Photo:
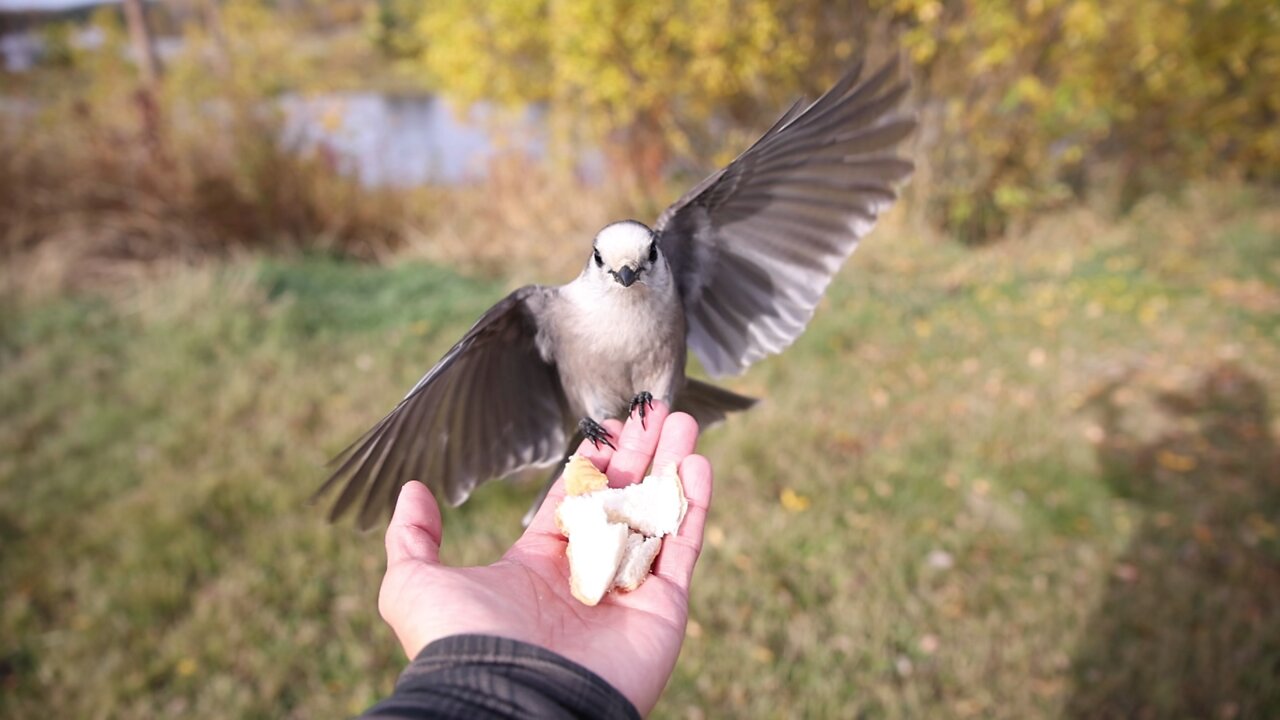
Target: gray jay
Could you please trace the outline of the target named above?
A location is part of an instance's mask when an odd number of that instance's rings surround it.
[[[908,88],[893,63],[864,79],[860,62],[814,103],[797,102],[757,141],[726,167],[703,180],[661,214],[651,228],[632,219],[608,225],[597,234],[582,272],[566,285],[520,287],[488,310],[384,418],[334,460],[335,469],[318,494],[341,485],[331,518],[355,507],[360,527],[369,527],[390,513],[402,483],[419,478],[452,505],[463,503],[478,484],[525,469],[560,462],[586,437],[597,444],[613,442],[601,422],[645,411],[655,397],[694,416],[704,427],[756,401],[685,375],[686,353],[691,350],[713,378],[742,372],[755,361],[788,347],[804,330],[833,275],[896,197],[896,185],[908,178],[913,164],[896,154],[899,144],[914,130],[915,120],[897,109]]]

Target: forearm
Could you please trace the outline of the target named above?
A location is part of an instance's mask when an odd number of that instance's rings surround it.
[[[392,695],[367,711],[365,718],[588,718],[609,717],[638,718],[639,714],[631,703],[615,689],[594,673],[546,649],[510,639],[481,635],[460,635],[442,639],[428,645],[411,663],[401,676]]]

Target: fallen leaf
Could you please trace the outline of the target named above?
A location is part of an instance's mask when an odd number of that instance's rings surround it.
[[[1159,465],[1174,472],[1183,473],[1187,472],[1193,469],[1197,466],[1197,461],[1194,456],[1181,454],[1168,450],[1162,450],[1157,453],[1156,459]]]
[[[797,492],[790,488],[784,488],[780,494],[780,502],[784,509],[796,513],[802,512],[808,509],[811,504],[811,500],[807,497]]]
[[[939,639],[934,634],[927,634],[922,636],[919,642],[919,647],[922,653],[926,655],[932,655],[939,649],[940,643]]]
[[[1128,563],[1119,563],[1112,569],[1112,575],[1117,579],[1126,583],[1133,583],[1137,581],[1140,574],[1137,567]]]
[[[175,669],[177,674],[181,677],[189,677],[195,674],[198,669],[198,663],[192,658],[188,657],[184,657],[177,662]]]

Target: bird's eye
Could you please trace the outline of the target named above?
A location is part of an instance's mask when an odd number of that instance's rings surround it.
[[[595,262],[598,266],[603,267],[603,260],[598,250],[593,250],[593,257]]]
[[[649,251],[648,259],[650,263],[656,262],[658,255],[658,251],[656,246],[656,242],[651,242],[650,246]]]

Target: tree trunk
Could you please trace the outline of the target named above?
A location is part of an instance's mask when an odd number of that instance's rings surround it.
[[[212,42],[212,63],[215,71],[224,80],[230,76],[230,54],[224,25],[222,21],[221,11],[216,0],[198,0],[198,9],[199,15]]]
[[[146,20],[145,10],[142,0],[123,0],[125,15],[135,58],[144,84],[151,87],[159,80],[161,69],[150,30]]]
[[[642,111],[630,125],[614,132],[606,139],[604,147],[606,170],[614,182],[628,193],[637,196],[650,203],[662,194],[665,172],[670,155],[668,142],[655,111]]]

